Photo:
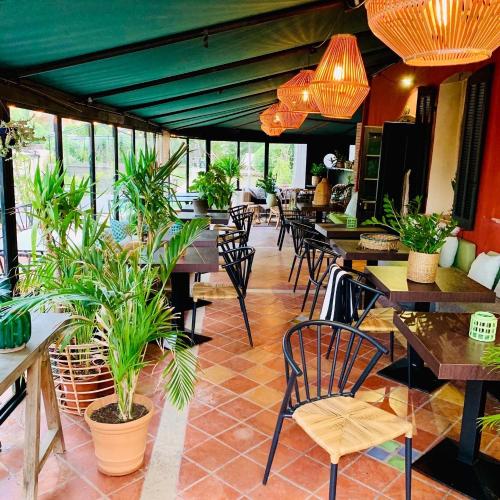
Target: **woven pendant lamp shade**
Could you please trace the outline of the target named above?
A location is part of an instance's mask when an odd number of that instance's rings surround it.
[[[311,94],[309,87],[314,75],[315,71],[311,70],[302,70],[295,76],[277,89],[277,94],[280,101],[294,111],[306,113],[319,113],[319,109]]]
[[[262,131],[266,133],[267,135],[272,136],[278,136],[282,134],[285,129],[282,127],[270,126],[263,124],[261,126]]]
[[[365,4],[368,15],[368,23],[374,34],[401,57],[406,64],[416,66],[440,66],[472,63],[490,58],[493,52],[500,44],[500,0],[367,0]]]
[[[307,117],[307,113],[293,111],[287,106],[282,102],[278,104],[278,108],[276,113],[279,122],[281,126],[287,129],[298,129],[303,123]]]
[[[277,113],[280,104],[276,103],[265,109],[259,116],[260,120],[262,124],[268,127],[275,126],[281,126]]]
[[[364,66],[355,36],[347,34],[341,34],[332,36],[328,47],[319,64],[310,87],[313,97],[323,115],[328,117],[350,119],[369,93],[369,86]]]

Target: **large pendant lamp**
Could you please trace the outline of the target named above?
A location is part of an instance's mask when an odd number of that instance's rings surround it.
[[[280,101],[294,111],[306,113],[319,113],[319,109],[309,89],[310,84],[313,79],[315,71],[311,70],[302,70],[295,76],[277,89],[277,94]]]
[[[369,93],[369,85],[355,35],[346,34],[332,35],[329,45],[318,66],[311,84],[310,89],[322,115],[333,118],[350,119]]]
[[[261,128],[267,135],[272,136],[279,136],[285,129],[281,127],[275,126],[270,126],[263,124],[261,124]]]
[[[488,59],[500,44],[500,0],[367,0],[365,4],[368,15],[368,22],[373,33],[400,56],[406,64],[416,66],[435,66],[465,64]]]

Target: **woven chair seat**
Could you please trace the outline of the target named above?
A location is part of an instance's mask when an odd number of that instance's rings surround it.
[[[236,226],[232,225],[224,225],[216,224],[214,225],[213,226],[213,230],[220,232],[236,231],[238,230]]]
[[[217,284],[201,282],[197,282],[193,284],[192,296],[194,301],[201,300],[233,299],[238,298],[235,288],[231,285]]]
[[[362,331],[374,333],[386,333],[397,330],[393,322],[394,309],[390,308],[372,308],[359,327]],[[361,315],[363,311],[359,311],[358,314]]]
[[[329,453],[332,463],[336,464],[342,456],[367,449],[398,437],[404,434],[407,437],[412,437],[412,423],[361,400],[343,396],[339,396],[308,403],[295,410],[292,417],[302,429],[320,446]]]

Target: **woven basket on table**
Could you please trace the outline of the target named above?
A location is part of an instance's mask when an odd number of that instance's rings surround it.
[[[374,250],[380,250],[393,251],[398,250],[399,246],[399,238],[398,236],[382,233],[365,233],[360,236],[360,245],[362,248]]]
[[[407,278],[412,281],[419,283],[433,283],[435,280],[437,272],[440,253],[429,254],[411,251],[408,258],[407,273]]]

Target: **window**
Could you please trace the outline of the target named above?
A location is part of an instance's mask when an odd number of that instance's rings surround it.
[[[139,155],[141,151],[144,153],[146,152],[146,145],[145,132],[137,130],[135,130],[135,151],[136,155]]]
[[[242,188],[249,187],[255,187],[257,179],[264,177],[265,157],[265,147],[264,143],[250,142],[242,142],[240,145],[240,159],[242,166],[240,184]]]
[[[189,139],[189,183],[191,184],[196,178],[199,172],[202,172],[206,171],[207,158],[206,157],[206,141],[198,139]]]
[[[109,214],[113,200],[114,170],[115,161],[114,154],[114,139],[112,126],[99,123],[96,123],[94,127],[95,141],[95,170],[96,188],[96,213],[105,215]]]
[[[146,135],[147,149],[149,153],[151,153],[155,151],[155,134],[150,132],[147,132]]]
[[[173,175],[171,179],[172,183],[176,185],[176,192],[187,192],[187,155],[184,155],[178,167],[174,170]],[[174,154],[181,146],[186,144],[187,142],[186,138],[170,137],[170,155]]]
[[[158,160],[161,161],[164,159],[163,156],[163,138],[162,134],[154,134],[155,146],[155,148],[157,155]]]
[[[278,186],[283,187],[304,187],[307,148],[307,144],[277,144],[271,143],[269,146],[269,171],[270,175],[276,176]]]
[[[118,128],[118,160],[119,170],[122,171],[124,170],[124,159],[129,157],[132,152],[132,137],[133,131],[130,129],[122,128]]]
[[[64,164],[66,172],[66,179],[69,181],[73,176],[78,180],[85,178],[90,176],[90,123],[69,119],[62,119],[63,153]],[[82,201],[82,208],[87,209],[91,208],[90,197],[88,194]]]
[[[237,156],[237,142],[221,141],[211,141],[211,161],[213,162],[222,157],[227,156]]]

